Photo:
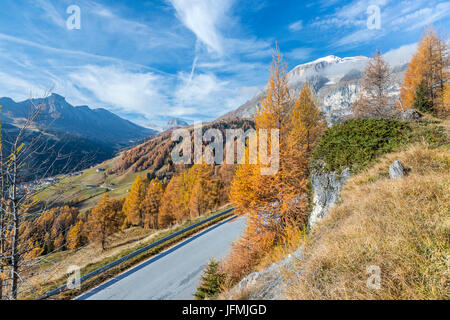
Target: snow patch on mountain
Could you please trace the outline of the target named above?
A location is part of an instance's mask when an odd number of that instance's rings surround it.
[[[351,115],[351,106],[356,100],[361,88],[360,81],[363,76],[363,71],[370,58],[364,56],[346,57],[342,58],[332,55],[330,55],[307,63],[296,66],[287,74],[288,85],[292,94],[297,96],[307,81],[315,93],[318,101],[319,108],[320,108],[329,125],[333,125]],[[228,113],[219,119],[240,118],[249,118],[253,117],[264,94],[265,90],[264,88],[250,100],[236,110]],[[397,83],[392,89],[391,95],[395,98],[399,93],[400,84],[406,66],[402,65],[400,66],[393,66],[393,77]]]

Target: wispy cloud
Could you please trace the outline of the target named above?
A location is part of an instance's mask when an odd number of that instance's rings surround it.
[[[45,15],[45,17],[49,18],[51,21],[60,27],[65,27],[66,23],[61,14],[56,9],[50,1],[40,0],[32,0],[34,1],[30,1],[30,3],[35,5],[41,9],[42,9]]]
[[[76,86],[85,90],[93,94],[98,100],[108,104],[118,110],[125,112],[137,112],[149,116],[155,113],[158,108],[167,108],[168,104],[167,100],[161,90],[164,85],[164,80],[161,76],[148,72],[132,72],[120,68],[116,66],[101,67],[92,65],[88,65],[70,73],[68,76]]]
[[[379,44],[396,37],[386,48],[417,41],[422,27],[436,21],[444,22],[449,13],[449,1],[405,0],[396,2],[385,0],[349,0],[342,5],[340,1],[287,2],[248,0],[241,2],[233,0],[170,0],[138,1],[68,0],[53,1],[35,0],[3,0],[0,15],[0,94],[20,99],[29,97],[31,91],[37,95],[50,89],[64,96],[73,104],[86,104],[92,107],[105,107],[121,115],[143,123],[174,116],[180,116],[188,120],[210,120],[240,106],[265,84],[270,71],[270,62],[276,40],[279,44],[289,66],[306,62],[329,54],[366,55]],[[81,30],[67,30],[65,23],[67,5],[76,4],[81,8],[82,23]],[[381,30],[368,30],[366,25],[368,4],[380,5],[382,25]],[[413,44],[390,52],[386,57],[393,61],[403,61],[414,51]],[[406,40],[398,36],[409,32],[412,36]]]
[[[183,24],[193,32],[202,43],[206,46],[208,50],[215,52],[221,55],[224,53],[223,41],[223,37],[220,31],[220,28],[227,19],[227,14],[232,4],[233,0],[224,0],[220,1],[208,0],[195,0],[191,1],[187,0],[170,0],[171,5],[172,4],[176,11],[177,16]]]
[[[396,66],[403,65],[409,62],[413,55],[416,51],[417,47],[417,43],[411,43],[413,44],[404,45],[398,48],[389,51],[384,54],[384,56],[387,62],[391,64],[392,66]]]
[[[313,51],[313,49],[311,48],[296,48],[286,53],[287,58],[295,60],[305,60],[310,58]]]
[[[289,28],[289,30],[293,31],[293,32],[301,30],[303,27],[303,22],[302,20],[298,20],[298,21],[291,23],[288,28]]]
[[[338,28],[339,32],[335,35],[339,37],[332,45],[333,47],[354,46],[363,43],[368,43],[387,36],[394,31],[409,31],[419,29],[436,22],[450,15],[450,2],[432,2],[422,0],[394,2],[385,0],[357,0],[335,10],[335,13],[318,18],[311,22],[311,26],[328,30],[332,28]],[[381,29],[377,30],[372,30],[367,27],[368,14],[367,9],[370,5],[375,5],[380,8],[381,18]]]

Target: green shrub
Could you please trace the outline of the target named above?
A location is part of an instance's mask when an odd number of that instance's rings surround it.
[[[194,295],[195,299],[199,300],[203,300],[206,298],[215,298],[219,294],[221,287],[225,280],[226,276],[224,273],[220,272],[219,267],[219,262],[213,259],[211,259],[208,265],[204,271],[202,276],[201,281],[196,293]]]
[[[324,169],[328,171],[340,171],[348,166],[354,172],[363,168],[379,155],[393,151],[410,140],[411,136],[411,128],[407,123],[395,120],[381,119],[353,119],[338,124],[328,129],[325,133],[314,152],[312,164],[313,169]]]

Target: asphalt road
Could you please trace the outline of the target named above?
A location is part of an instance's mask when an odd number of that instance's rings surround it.
[[[185,300],[192,299],[198,285],[200,277],[210,258],[220,259],[228,253],[232,242],[240,236],[245,226],[245,218],[241,217],[233,220],[228,219],[208,228],[132,268],[78,297],[79,300],[162,300],[181,299]]]

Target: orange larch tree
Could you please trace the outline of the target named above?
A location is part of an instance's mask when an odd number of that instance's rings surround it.
[[[132,185],[130,191],[126,197],[125,202],[123,208],[123,212],[126,218],[125,223],[126,226],[143,226],[144,222],[144,213],[142,204],[145,198],[146,193],[147,181],[143,179],[138,175]]]
[[[400,96],[404,108],[408,109],[413,107],[418,86],[423,83],[427,90],[429,98],[436,113],[445,116],[446,110],[450,107],[444,102],[445,94],[445,86],[449,81],[449,74],[448,70],[450,63],[448,52],[448,45],[431,27],[425,34],[409,64],[405,74],[401,89]]]
[[[100,241],[103,250],[105,250],[107,241],[109,236],[119,231],[123,223],[124,217],[122,211],[123,201],[110,198],[106,192],[99,203],[93,208],[88,216],[88,219],[85,227],[88,235],[89,241],[93,242],[96,241]]]
[[[162,197],[163,197],[164,191],[163,184],[162,186],[161,182],[156,178],[149,183],[146,194],[145,198],[142,205],[142,209],[144,213],[144,227],[149,228],[158,229],[158,215],[160,210]]]

